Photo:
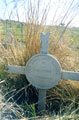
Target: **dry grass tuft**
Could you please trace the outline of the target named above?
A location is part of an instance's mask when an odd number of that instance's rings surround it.
[[[8,102],[8,100],[5,100],[5,96],[3,94],[1,90],[0,91],[0,120],[4,120],[17,119],[23,118],[23,112],[24,112],[22,108],[14,102]],[[1,85],[1,82],[0,84]],[[0,86],[0,87],[1,87],[2,86]]]

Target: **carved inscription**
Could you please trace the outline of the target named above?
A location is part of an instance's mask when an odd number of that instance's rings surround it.
[[[25,73],[27,78],[30,83],[31,81],[31,84],[38,88],[46,89],[48,88],[52,88],[50,87],[56,85],[59,80],[60,80],[61,76],[61,69],[59,64],[57,60],[51,56],[49,55],[45,55],[39,54],[37,55],[32,57],[28,62],[26,66],[26,68]]]

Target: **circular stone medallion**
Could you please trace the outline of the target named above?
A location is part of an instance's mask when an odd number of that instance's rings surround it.
[[[27,62],[25,70],[25,73],[26,77],[31,84],[37,88],[44,89],[45,89],[51,88],[56,85],[61,78],[61,67],[59,63],[56,58],[55,58],[52,56],[48,54],[38,54],[34,56]]]

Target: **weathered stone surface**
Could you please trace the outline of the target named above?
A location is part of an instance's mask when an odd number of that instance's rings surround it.
[[[79,80],[79,72],[67,71],[62,71],[61,75],[61,79],[70,80]]]
[[[8,65],[8,73],[21,74],[25,74],[25,67],[19,66]]]
[[[34,56],[27,62],[26,66],[25,73],[28,80],[32,85],[38,88],[43,89],[47,89],[52,87],[56,85],[61,78],[61,68],[59,63],[53,56],[46,54],[48,55],[43,54],[39,54]]]
[[[45,33],[41,33],[41,44],[40,53],[43,54],[47,54],[48,52],[49,43],[49,39],[50,33],[44,34]]]

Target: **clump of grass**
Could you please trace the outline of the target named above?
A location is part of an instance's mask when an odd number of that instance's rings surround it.
[[[64,112],[69,114],[73,111],[75,111],[75,114],[79,113],[79,108],[78,110],[79,106],[79,95],[78,90],[79,92],[79,86],[78,88],[79,84],[78,81],[74,81],[68,80],[69,81],[65,80],[61,80],[58,84],[59,85],[57,85],[52,89],[48,90],[47,94],[48,92],[47,102],[49,106],[51,112],[52,111],[54,110],[58,115],[58,113],[61,107],[62,112],[61,110],[61,114],[65,113]]]
[[[6,118],[6,120],[13,119],[18,119],[23,118],[23,113],[24,113],[22,108],[14,102],[15,103],[11,102],[8,102],[8,99],[6,102],[5,97],[1,90],[0,91],[0,118],[1,120],[5,120]],[[2,87],[3,82],[1,82],[0,84]]]
[[[40,9],[39,11],[41,2],[37,1],[38,2],[33,2],[30,0],[31,1],[27,1],[27,4],[28,8],[26,13],[26,4],[22,7],[24,7],[24,11],[26,16],[25,23],[22,23],[23,25],[23,30],[24,40],[20,42],[23,42],[23,46],[20,46],[17,36],[15,33],[15,32],[17,29],[17,25],[18,24],[20,24],[20,21],[19,23],[13,23],[9,22],[12,29],[12,33],[14,37],[14,42],[15,44],[10,43],[10,39],[8,39],[8,43],[5,44],[8,44],[8,48],[6,50],[2,45],[0,50],[1,54],[1,59],[6,61],[8,63],[6,64],[21,65],[25,65],[29,59],[30,58],[34,55],[39,53],[40,51],[40,40],[41,38],[40,33],[43,32],[51,32],[50,39],[49,49],[49,53],[50,53],[56,57],[58,59],[62,66],[62,68],[69,70],[72,69],[70,65],[74,63],[70,63],[69,59],[70,55],[70,48],[69,50],[70,41],[67,35],[70,30],[67,28],[69,24],[70,24],[72,20],[71,20],[63,27],[59,26],[62,24],[60,22],[59,25],[51,27],[52,26],[46,26],[46,21],[49,14],[50,6],[50,2],[46,5],[44,7],[41,13]],[[19,15],[17,10],[17,17],[19,21]],[[62,34],[60,34],[61,29],[63,29],[63,30]],[[13,15],[13,11],[11,11],[12,16]],[[20,25],[19,25],[19,29],[20,29]],[[15,27],[13,26],[14,24],[15,26]],[[15,31],[14,29],[16,29]],[[68,32],[66,32],[67,30]],[[70,59],[72,59],[71,57]],[[11,15],[10,16],[11,18]],[[64,17],[63,18],[64,20]]]
[[[20,119],[24,120],[25,116],[27,118],[31,118],[36,116],[35,105],[34,104],[30,105],[29,106],[27,102],[23,102],[23,103],[19,105],[18,106],[17,101],[19,98],[15,100],[14,101],[14,96],[15,96],[23,90],[24,89],[26,88],[22,88],[22,90],[21,89],[17,91],[15,90],[17,89],[12,89],[12,91],[7,91],[7,92],[5,95],[3,91],[2,91],[4,87],[4,85],[7,86],[6,80],[4,80],[0,82],[0,118],[1,120],[5,120],[6,118],[6,120],[15,119]],[[7,100],[6,98],[10,93],[10,96]]]

